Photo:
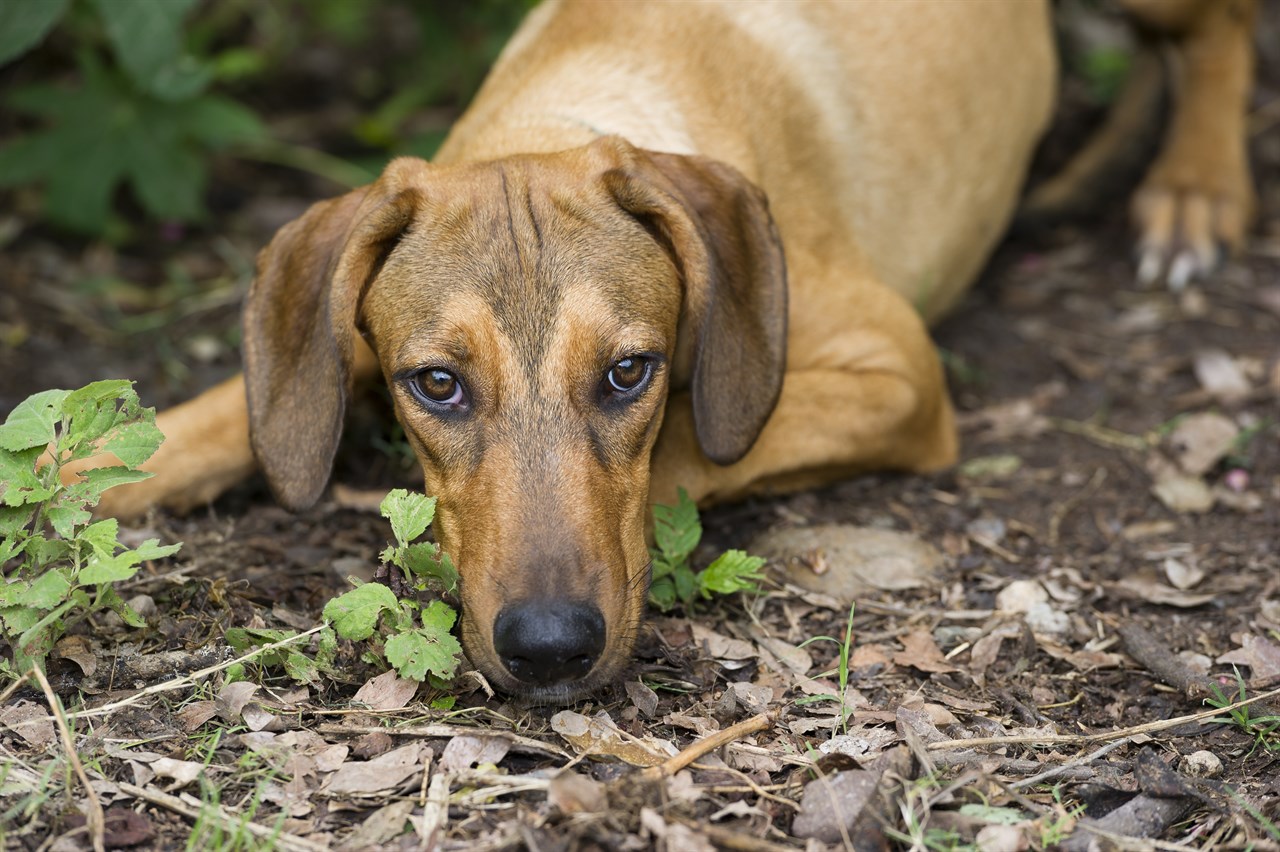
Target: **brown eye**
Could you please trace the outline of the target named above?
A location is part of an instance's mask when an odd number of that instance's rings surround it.
[[[465,402],[465,396],[461,382],[452,372],[438,368],[427,368],[413,375],[409,381],[409,385],[415,396],[432,407],[443,406],[453,408],[461,407]]]
[[[628,394],[635,391],[646,382],[651,372],[651,363],[649,359],[638,356],[629,356],[616,362],[606,374],[606,392],[614,394]]]

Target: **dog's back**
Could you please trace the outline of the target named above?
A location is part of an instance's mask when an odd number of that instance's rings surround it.
[[[615,133],[646,149],[701,154],[732,164],[766,191],[786,246],[795,284],[803,288],[808,264],[874,276],[898,291],[931,319],[949,307],[975,275],[1009,221],[1032,149],[1051,116],[1055,69],[1047,4],[1022,0],[967,0],[963,2],[741,2],[626,4],[580,0],[552,0],[534,11],[505,51],[472,107],[455,128],[436,162],[494,158],[538,147],[550,151]]]

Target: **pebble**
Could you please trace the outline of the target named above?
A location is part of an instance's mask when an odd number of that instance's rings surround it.
[[[1182,757],[1179,768],[1186,774],[1194,777],[1211,778],[1219,776],[1222,772],[1223,766],[1221,759],[1212,752],[1205,750],[1198,750]]]

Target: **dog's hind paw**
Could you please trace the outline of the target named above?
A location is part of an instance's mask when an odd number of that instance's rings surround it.
[[[1171,291],[1180,291],[1191,281],[1208,279],[1219,269],[1229,254],[1242,246],[1254,201],[1245,173],[1244,179],[1230,182],[1237,186],[1196,186],[1183,182],[1168,182],[1151,176],[1134,196],[1132,213],[1138,233],[1137,256],[1137,277],[1140,284],[1149,286],[1164,280]]]

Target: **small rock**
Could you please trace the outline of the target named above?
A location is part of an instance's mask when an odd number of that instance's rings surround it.
[[[1184,756],[1180,762],[1180,770],[1188,775],[1195,777],[1211,778],[1219,776],[1222,772],[1223,766],[1221,759],[1212,752],[1205,750],[1199,750]]]
[[[800,812],[792,823],[792,835],[802,838],[814,838],[826,843],[840,843],[843,835],[852,832],[855,824],[874,795],[877,786],[875,773],[863,770],[850,770],[809,782],[803,791]]]
[[[1053,608],[1050,604],[1043,602],[1032,605],[1025,613],[1025,621],[1034,634],[1062,635],[1070,632],[1071,626],[1070,617],[1065,613]]]
[[[1023,831],[1016,826],[995,824],[984,826],[977,834],[975,840],[977,848],[983,852],[1023,852],[1031,847]]]
[[[1049,598],[1047,592],[1039,582],[1031,580],[1015,580],[1009,584],[996,595],[996,608],[1001,611],[1026,613],[1039,604],[1047,604]]]

